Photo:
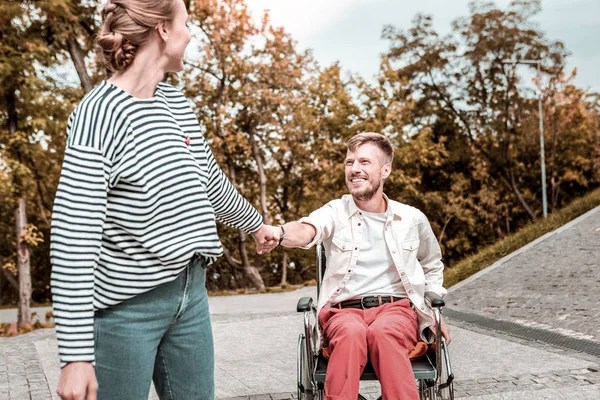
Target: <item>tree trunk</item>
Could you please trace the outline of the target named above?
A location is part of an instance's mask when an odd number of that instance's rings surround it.
[[[3,261],[4,260],[0,259],[0,270],[9,283],[15,290],[15,292],[19,292],[19,285],[17,280],[13,274],[4,268]],[[0,293],[0,306],[1,304],[1,291]],[[0,285],[0,290],[1,288],[1,283]]]
[[[286,251],[283,251],[282,270],[282,275],[280,284],[283,285],[287,283],[287,275],[288,259],[288,255]]]
[[[446,220],[438,238],[438,242],[441,246],[445,231],[449,224],[454,217],[454,215],[450,215]]]
[[[527,212],[532,220],[532,221],[536,221],[537,218],[523,197],[517,186],[512,170],[509,171],[511,185],[513,189],[513,190],[521,204]]]
[[[15,212],[15,221],[17,237],[17,265],[19,284],[18,327],[25,325],[31,324],[31,316],[30,309],[32,285],[31,283],[30,262],[30,257],[29,248],[24,236],[27,227],[26,206],[26,201],[24,197],[19,198],[19,205]]]
[[[267,206],[267,179],[264,170],[261,156],[260,155],[260,150],[256,141],[253,134],[251,132],[250,136],[250,140],[252,147],[253,152],[253,156],[257,165],[258,175],[259,173],[260,194],[261,214],[262,212],[263,220],[264,224],[268,225],[270,224],[268,215]]]
[[[23,240],[22,236],[27,226],[26,203],[25,197],[21,195],[17,209],[15,211],[15,221],[17,244],[17,267],[19,286],[18,325],[20,327],[25,324],[31,324],[30,310],[31,296],[31,284],[30,261],[28,244]],[[16,133],[17,127],[16,88],[8,91],[6,98],[8,113],[8,123],[9,131],[12,137]],[[18,153],[16,158],[21,159]]]
[[[242,230],[238,230],[240,239],[239,246],[240,253],[242,260],[242,265],[245,275],[249,280],[253,287],[259,290],[264,290],[265,288],[264,282],[257,268],[251,264],[250,265],[246,248],[246,235]]]
[[[4,269],[2,265],[0,265],[0,268],[2,271],[3,276],[6,278],[9,283],[15,290],[17,293],[19,290],[19,284],[17,280],[12,274],[12,273],[5,269]]]
[[[93,88],[93,84],[91,79],[87,71],[84,58],[82,54],[82,50],[76,38],[73,34],[70,34],[67,39],[67,44],[68,50],[80,80],[82,87],[86,93],[90,92]]]
[[[240,239],[239,245],[240,255],[242,259],[241,262],[241,267],[247,280],[258,290],[263,290],[265,287],[264,282],[258,270],[255,266],[251,265],[248,256],[246,248],[246,234],[242,231],[238,229],[238,232]],[[237,188],[235,169],[232,163],[228,161],[228,167],[229,177],[233,185]]]
[[[557,183],[557,181],[554,176],[551,179],[551,201],[552,205],[551,212],[554,213],[558,206],[558,200],[560,192],[560,179]]]

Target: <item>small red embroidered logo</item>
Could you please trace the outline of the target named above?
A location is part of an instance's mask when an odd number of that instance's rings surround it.
[[[188,146],[190,146],[191,142],[191,140],[189,136],[188,135],[185,141],[185,144]]]

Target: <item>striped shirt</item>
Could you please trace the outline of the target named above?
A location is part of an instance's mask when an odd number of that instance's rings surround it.
[[[61,366],[77,361],[94,362],[93,311],[107,308],[175,279],[183,270],[194,254],[199,253],[211,264],[223,251],[217,232],[216,220],[250,233],[259,229],[263,218],[235,189],[218,166],[201,132],[196,117],[183,93],[168,84],[160,83],[153,98],[139,100],[111,83],[103,81],[85,96],[68,120],[67,141],[62,170],[54,205],[51,231],[52,293]]]

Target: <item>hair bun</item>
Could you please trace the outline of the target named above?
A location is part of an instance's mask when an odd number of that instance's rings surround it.
[[[109,18],[110,18],[111,14],[117,11],[117,8],[119,8],[119,4],[114,3],[110,3],[106,5],[106,7],[102,10],[101,17],[102,15],[102,20],[105,21]]]
[[[124,70],[133,63],[138,48],[148,42],[148,39],[158,24],[163,21],[172,21],[175,15],[174,0],[110,0],[105,6],[101,13],[102,19],[102,25],[99,34],[96,38],[97,50],[107,68],[113,73]]]
[[[106,32],[98,36],[96,41],[108,67],[113,71],[119,71],[123,70],[133,62],[137,48],[138,47],[128,42],[120,32]]]

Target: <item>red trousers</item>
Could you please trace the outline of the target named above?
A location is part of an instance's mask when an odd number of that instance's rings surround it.
[[[354,400],[358,398],[360,376],[369,359],[381,384],[383,400],[418,400],[418,393],[409,357],[409,353],[417,342],[418,323],[416,314],[411,307],[408,298],[369,309],[353,309],[323,308],[319,315],[319,321],[323,330],[330,355],[325,384],[326,400],[341,399]]]

